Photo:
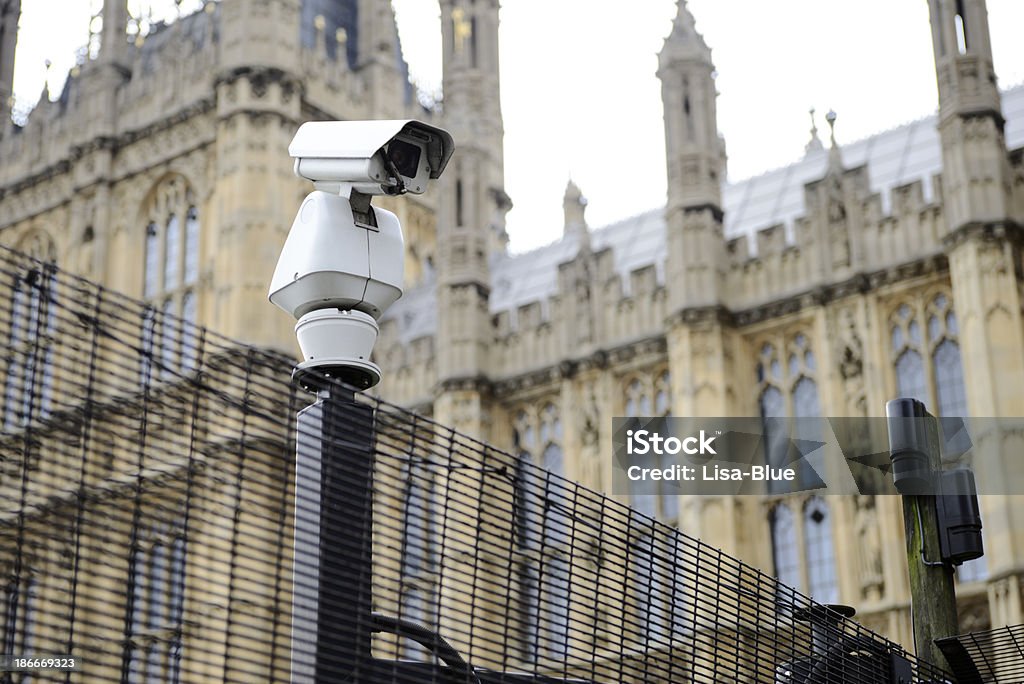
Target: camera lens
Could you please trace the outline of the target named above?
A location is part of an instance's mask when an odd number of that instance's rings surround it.
[[[416,177],[420,161],[421,153],[421,147],[401,140],[395,140],[388,146],[387,153],[388,157],[400,174],[407,177],[412,178]]]

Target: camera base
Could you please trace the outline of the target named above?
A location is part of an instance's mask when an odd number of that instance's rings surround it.
[[[335,380],[361,390],[365,390],[377,385],[382,378],[380,368],[374,364],[361,361],[346,360],[332,365],[330,361],[306,362],[295,367],[292,374],[293,381],[302,389],[311,392],[315,392],[328,388]]]
[[[369,360],[379,329],[373,317],[360,311],[327,308],[309,312],[300,318],[295,328],[298,341],[305,361],[297,366],[293,375],[297,382],[308,384],[312,388],[329,384],[328,378],[342,381],[360,389],[369,389],[381,381],[381,369]]]

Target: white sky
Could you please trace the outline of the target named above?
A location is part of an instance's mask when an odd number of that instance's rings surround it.
[[[503,0],[500,59],[505,139],[506,188],[516,206],[507,217],[513,250],[520,251],[558,239],[562,229],[562,195],[570,174],[589,200],[587,219],[593,228],[663,205],[665,197],[664,137],[656,55],[675,15],[675,0],[634,0],[628,3],[590,0]],[[837,137],[841,145],[934,112],[937,101],[926,0],[862,0],[841,2],[817,0],[689,0],[698,28],[711,48],[717,71],[719,127],[727,142],[730,180],[742,179],[799,159],[809,136],[808,108],[816,106],[820,137],[828,142],[824,114],[830,107],[838,112]],[[56,95],[75,58],[75,48],[87,42],[91,0],[24,0],[14,88],[22,104],[36,100],[46,76],[45,59],[53,60],[51,84]],[[440,87],[440,32],[437,0],[393,0],[406,56],[414,79],[428,90]],[[995,63],[1002,87],[1024,83],[1024,1],[987,0]]]

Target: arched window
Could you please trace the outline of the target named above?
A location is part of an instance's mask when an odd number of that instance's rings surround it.
[[[805,458],[793,464],[790,451],[794,429],[801,439],[819,439],[814,423],[793,419],[821,417],[822,409],[816,378],[818,363],[807,334],[799,333],[791,336],[777,336],[761,345],[756,377],[759,384],[759,405],[764,428],[766,456],[769,464],[776,468],[789,467],[796,469],[796,491],[813,491],[825,484]],[[831,527],[827,504],[819,497],[798,494],[793,498],[776,502],[767,513],[775,573],[782,584],[810,593],[819,601],[836,600],[836,576]],[[793,483],[771,482],[768,493],[780,494],[794,491]]]
[[[774,561],[774,574],[782,584],[792,587],[798,588],[802,585],[795,523],[792,511],[787,503],[780,502],[771,509],[769,515],[772,549]]]
[[[649,375],[634,376],[626,381],[624,391],[624,416],[629,417],[653,417],[668,416],[670,412],[671,386],[669,372],[665,370]],[[632,507],[644,514],[671,524],[677,523],[678,517],[678,499],[667,482],[645,479],[630,482],[630,502]],[[665,468],[674,464],[673,456],[650,454],[634,456],[633,464],[646,468]]]
[[[538,658],[564,659],[569,651],[570,571],[566,546],[571,541],[572,523],[571,515],[572,489],[565,477],[564,451],[562,447],[563,429],[558,408],[554,403],[546,403],[537,412],[524,408],[515,414],[515,441],[520,454],[515,481],[515,544],[520,558],[517,569],[519,605],[517,612],[520,623],[520,652],[525,661],[532,662]]]
[[[438,547],[438,514],[437,485],[434,472],[427,464],[412,463],[405,470],[403,525],[401,613],[402,617],[427,626],[436,626],[437,610],[439,552]],[[430,656],[423,647],[410,640],[405,640],[403,656],[414,660],[425,660]]]
[[[162,376],[194,369],[197,360],[195,334],[198,315],[196,291],[200,277],[201,237],[200,217],[194,193],[183,177],[171,176],[160,183],[151,194],[145,212],[144,267],[142,295],[159,313],[159,351],[143,361],[143,367],[150,363],[159,364]]]
[[[48,263],[33,263],[26,270],[13,274],[10,281],[10,326],[5,357],[6,367],[4,374],[2,427],[9,431],[35,420],[44,420],[50,417],[53,408],[54,390],[54,350],[57,342],[58,294],[59,285],[53,260],[56,250],[52,241],[45,233],[35,232],[18,245],[27,250],[29,255],[37,259],[48,258]]]
[[[765,438],[765,454],[768,464],[774,467],[796,467],[796,490],[807,490],[819,487],[824,484],[805,459],[791,465],[789,449],[793,418],[820,417],[821,407],[816,380],[816,359],[807,336],[801,332],[788,338],[781,337],[761,345],[759,362],[756,367],[756,378],[758,382],[759,404]],[[769,493],[793,492],[794,484],[783,481],[771,481],[769,485]],[[801,438],[813,438],[801,431]]]
[[[184,527],[183,521],[167,522],[155,514],[137,533],[131,554],[127,583],[132,607],[130,629],[132,648],[124,665],[130,681],[175,682],[180,681],[180,663],[182,647],[181,633],[186,585],[186,561]]]
[[[835,559],[828,505],[822,497],[814,496],[807,501],[804,507],[803,526],[805,542],[804,552],[808,578],[807,586],[809,595],[818,602],[826,604],[838,602],[838,587],[835,566]]]
[[[38,603],[38,583],[36,577],[23,569],[20,582],[12,581],[4,589],[4,609],[0,646],[8,653],[30,653],[35,645]]]
[[[930,411],[942,417],[961,417],[967,414],[967,400],[958,337],[958,325],[949,294],[940,292],[926,299],[914,299],[902,302],[894,309],[889,321],[892,360],[894,365],[897,395],[901,397],[911,397],[923,402]]]

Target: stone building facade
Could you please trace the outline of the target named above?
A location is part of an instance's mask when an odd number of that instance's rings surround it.
[[[801,162],[737,183],[726,183],[725,143],[718,134],[712,56],[683,0],[660,56],[669,187],[666,205],[596,231],[587,226],[583,193],[571,183],[566,191],[564,236],[552,245],[521,255],[507,254],[504,217],[511,203],[503,188],[497,0],[441,0],[444,112],[423,109],[408,85],[393,15],[381,0],[222,0],[129,44],[125,2],[105,1],[100,54],[80,67],[56,102],[42,101],[23,128],[5,121],[0,146],[0,240],[196,323],[256,344],[294,351],[293,322],[265,301],[268,280],[295,209],[308,187],[293,177],[285,149],[299,122],[314,119],[422,118],[449,128],[459,147],[437,191],[384,204],[399,214],[406,233],[407,293],[383,320],[375,360],[386,371],[379,395],[502,448],[515,450],[601,491],[611,486],[611,416],[663,414],[706,416],[880,415],[887,398],[916,395],[941,415],[1018,416],[1024,413],[1021,230],[1024,220],[1024,88],[997,90],[984,0],[929,0],[940,102],[939,114],[843,147],[822,144],[815,131]],[[867,625],[903,643],[910,643],[909,600],[898,499],[879,497],[703,498],[678,500],[647,489],[633,493],[633,504],[777,575],[820,600],[853,604]],[[1008,496],[983,500],[988,556],[960,574],[963,629],[1022,622],[1021,579],[1024,574],[1024,506]],[[9,91],[18,0],[1,4],[0,95]],[[994,434],[1011,454],[1024,446],[1016,434]]]

